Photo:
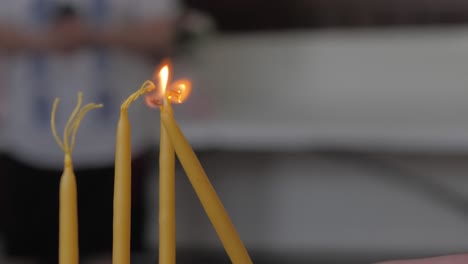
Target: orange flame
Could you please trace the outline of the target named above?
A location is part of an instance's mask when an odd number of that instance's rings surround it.
[[[168,99],[170,99],[172,103],[174,103],[178,104],[182,103],[187,99],[190,94],[191,90],[191,82],[188,80],[178,80],[172,84],[167,92]]]
[[[161,65],[153,74],[153,82],[157,82],[156,89],[145,97],[146,104],[150,107],[155,108],[162,106],[164,103],[165,99],[169,100],[173,103],[179,104],[184,102],[190,94],[191,90],[191,82],[188,80],[178,80],[171,84],[169,84],[171,75],[171,66],[170,62],[166,59]]]

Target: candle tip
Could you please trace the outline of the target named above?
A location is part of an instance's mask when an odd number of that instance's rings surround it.
[[[72,165],[72,159],[70,154],[65,154],[64,163],[64,167],[66,168],[70,168],[74,167]]]
[[[145,97],[145,101],[148,106],[152,108],[158,108],[170,102],[171,103],[179,104],[184,102],[190,94],[191,90],[191,82],[186,79],[178,80],[171,84],[170,83],[171,69],[169,60],[165,60],[161,65],[155,72],[153,76],[154,81],[157,82],[158,86],[157,88]]]
[[[148,80],[149,81],[145,81],[139,89],[127,98],[121,106],[121,111],[127,110],[130,106],[130,104],[137,100],[139,97],[146,93],[153,91],[155,88],[155,86],[153,82]]]

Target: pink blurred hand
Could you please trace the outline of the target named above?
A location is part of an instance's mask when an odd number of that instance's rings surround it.
[[[376,263],[379,264],[468,264],[468,254],[461,254],[463,255],[459,255],[447,256],[430,258],[426,259],[412,260],[389,261],[388,262]]]

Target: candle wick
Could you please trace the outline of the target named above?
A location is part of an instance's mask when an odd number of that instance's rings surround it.
[[[155,89],[155,86],[153,82],[148,80],[146,81],[145,81],[139,89],[127,98],[121,106],[121,111],[126,110],[130,107],[130,104],[137,100],[142,95]]]
[[[59,138],[56,128],[56,114],[59,102],[59,98],[56,98],[54,102],[51,117],[51,127],[54,138],[59,146],[66,155],[70,157],[70,163],[71,161],[71,155],[75,145],[76,134],[80,124],[86,113],[93,109],[103,107],[103,104],[96,104],[92,103],[88,104],[81,108],[82,100],[82,94],[80,91],[78,94],[78,101],[76,106],[74,110],[70,116],[64,129],[63,140]],[[71,135],[71,141],[69,139]]]
[[[57,143],[62,150],[63,151],[65,152],[65,149],[63,144],[57,133],[55,121],[56,119],[56,113],[59,101],[59,98],[56,98],[54,102],[51,117],[51,127],[54,138]]]
[[[81,92],[79,92],[78,95],[77,105],[75,107],[73,111],[68,120],[64,129],[63,136],[63,141],[65,152],[67,153],[71,152],[69,144],[68,139],[70,132],[71,126],[72,128],[74,118],[75,118],[80,110],[80,109],[82,102],[82,98],[83,96]]]

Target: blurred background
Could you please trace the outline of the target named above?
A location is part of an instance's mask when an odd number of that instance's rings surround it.
[[[176,52],[172,58],[176,77],[189,77],[193,83],[193,93],[186,104],[174,106],[180,126],[198,154],[213,184],[256,263],[370,263],[391,259],[432,256],[466,252],[468,247],[468,67],[468,2],[459,0],[290,0],[286,1],[240,0],[211,1],[205,0],[185,0]],[[230,263],[185,174],[178,164],[177,173],[177,239],[179,263]],[[153,166],[145,188],[148,214],[146,241],[151,253],[136,258],[143,263],[154,262],[157,255],[158,231],[158,168]],[[155,143],[152,156],[156,164],[159,149]]]

